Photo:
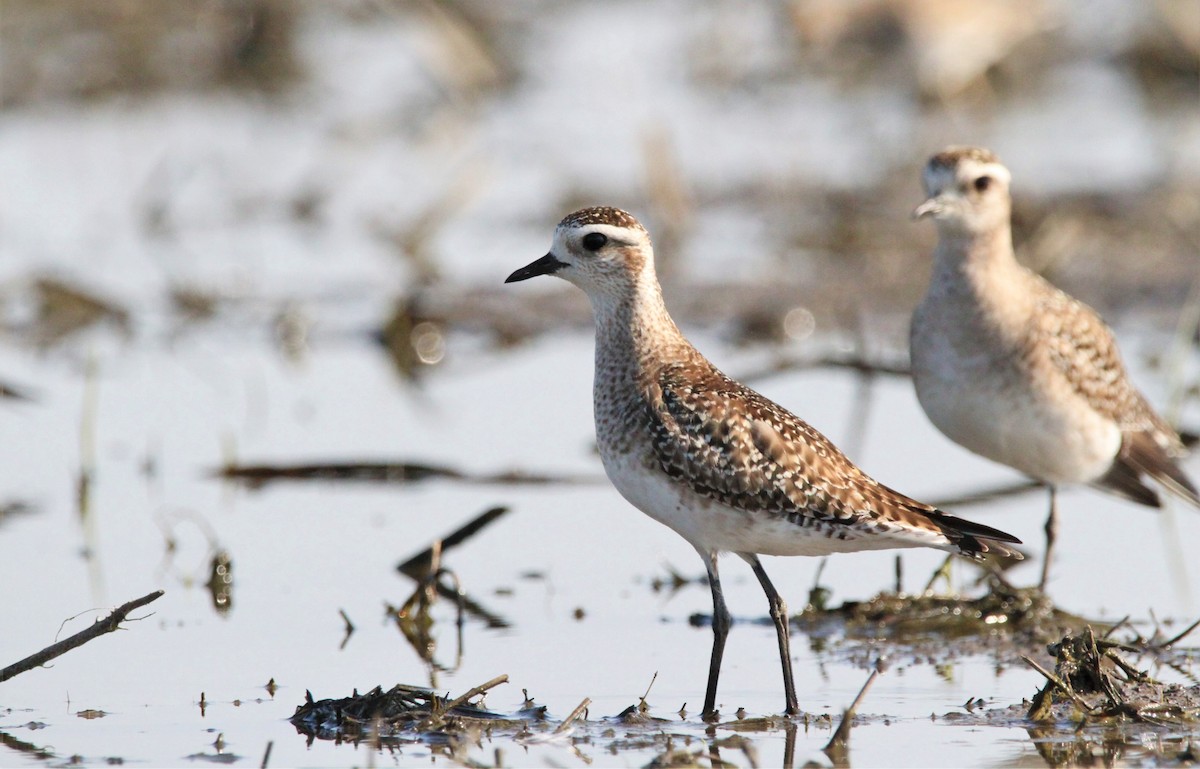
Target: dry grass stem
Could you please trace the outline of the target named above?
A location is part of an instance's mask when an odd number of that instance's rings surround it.
[[[99,636],[119,629],[121,622],[125,621],[129,613],[156,600],[165,593],[161,590],[157,590],[142,597],[123,604],[109,614],[86,629],[52,645],[24,659],[10,665],[0,671],[0,682],[4,682],[17,675],[39,666]]]

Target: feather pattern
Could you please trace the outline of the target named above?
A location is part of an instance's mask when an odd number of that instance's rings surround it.
[[[933,422],[952,439],[970,449],[1051,484],[1088,483],[1106,488],[1143,504],[1160,507],[1159,493],[1146,482],[1150,480],[1198,507],[1200,495],[1176,461],[1187,453],[1177,432],[1156,413],[1128,376],[1113,334],[1096,312],[1017,262],[1012,248],[1007,169],[986,149],[956,147],[933,156],[926,167],[925,182],[931,198],[916,211],[938,221],[939,238],[929,290],[912,318],[913,377],[921,403]]]
[[[786,520],[801,527],[820,529],[837,538],[886,534],[925,533],[945,537],[964,555],[977,556],[990,551],[1013,555],[999,542],[1016,542],[1015,538],[997,530],[963,521],[901,494],[869,477],[816,429],[777,404],[723,374],[693,350],[692,360],[662,365],[644,375],[645,408],[653,453],[659,468],[698,495],[751,515]]]

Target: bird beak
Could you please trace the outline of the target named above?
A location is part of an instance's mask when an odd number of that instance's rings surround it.
[[[935,217],[944,210],[943,200],[939,197],[931,197],[921,204],[912,212],[911,217],[914,221],[923,219],[930,216]]]
[[[515,271],[506,278],[505,283],[509,283],[521,281],[545,274],[552,274],[567,264],[559,260],[551,253],[547,254],[531,263]]]

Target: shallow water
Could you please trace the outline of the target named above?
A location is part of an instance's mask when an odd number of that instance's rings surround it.
[[[1,658],[9,662],[52,642],[64,618],[163,588],[167,594],[125,627],[5,684],[0,731],[56,755],[169,764],[205,752],[219,733],[228,751],[255,762],[270,741],[275,766],[363,763],[365,749],[306,742],[285,720],[305,696],[338,697],[379,684],[417,683],[456,693],[505,672],[512,683],[490,692],[486,704],[501,713],[519,708],[522,688],[561,719],[586,695],[593,715],[614,715],[636,701],[657,673],[648,701],[655,715],[670,719],[685,702],[694,715],[671,728],[695,737],[711,632],[688,624],[690,614],[710,611],[708,590],[694,583],[672,595],[652,591],[649,582],[671,570],[698,577],[700,561],[676,535],[633,511],[603,482],[533,488],[467,485],[437,480],[411,487],[304,482],[248,491],[206,476],[222,463],[222,434],[236,434],[238,457],[296,461],[352,457],[416,457],[481,471],[514,468],[595,476],[587,392],[590,339],[574,334],[502,356],[475,356],[470,371],[434,370],[419,394],[399,388],[375,349],[365,342],[312,353],[301,372],[262,357],[255,343],[228,342],[218,354],[127,352],[100,369],[97,380],[97,462],[88,512],[82,521],[73,496],[81,386],[71,374],[41,379],[37,402],[8,408],[29,439],[6,445],[6,467],[40,460],[8,493],[37,505],[34,512],[5,520],[2,578],[9,587]],[[1064,531],[1051,591],[1062,606],[1093,617],[1182,619],[1195,615],[1193,563],[1166,545],[1200,536],[1200,517],[1188,512],[1157,516],[1082,490],[1062,496]],[[959,712],[970,697],[1003,706],[1033,695],[1040,676],[1022,667],[996,672],[989,654],[934,665],[902,663],[877,681],[861,711],[873,719],[853,732],[854,763],[891,763],[893,745],[936,739],[937,750],[913,752],[912,764],[1009,763],[1034,754],[1023,729],[947,725],[929,716]],[[952,491],[947,476],[983,484],[1008,475],[957,450],[924,427],[907,381],[879,382],[860,458],[877,476],[927,497]],[[511,512],[444,558],[470,596],[510,625],[500,630],[469,619],[457,649],[453,604],[443,601],[434,609],[437,670],[431,670],[384,616],[384,605],[402,603],[414,587],[395,565],[493,504],[509,505]],[[748,570],[732,559],[725,567],[729,603],[740,622],[731,635],[720,696],[726,713],[774,714],[782,706],[773,636],[759,589]],[[805,710],[835,715],[853,699],[867,674],[835,650],[819,654],[797,633],[795,665]],[[843,437],[854,387],[849,374],[820,372],[780,377],[762,389],[810,417],[836,441]],[[893,582],[890,552],[833,557],[821,577],[837,600],[867,597]],[[1044,499],[1036,494],[970,509],[968,515],[1017,533],[1037,552]],[[766,566],[793,606],[799,608],[815,578],[816,559],[769,559]],[[206,587],[209,550],[220,547],[232,560],[232,607],[218,615]],[[905,589],[918,590],[941,556],[917,551],[904,553]],[[765,766],[782,759],[783,733],[749,734]],[[798,738],[797,756],[816,755],[830,731],[816,726]],[[568,747],[550,744],[532,751],[530,762],[575,762]],[[711,339],[699,340],[734,372],[738,355]],[[623,765],[643,764],[656,753],[630,750],[613,757]],[[424,762],[430,748],[406,745],[397,761]],[[228,374],[218,388],[194,374],[218,366]],[[1011,575],[1018,582],[1037,579],[1034,558]],[[1170,558],[1187,561],[1187,581],[1173,579]],[[8,752],[3,763],[38,763],[29,754]],[[271,404],[247,424],[247,402]],[[73,633],[96,615],[88,612],[63,628]],[[340,609],[357,627],[346,643]],[[102,709],[105,718],[85,720],[76,713]],[[149,478],[143,466],[149,452],[156,466]],[[174,553],[165,548],[164,531],[177,541]]]
[[[1088,44],[1037,99],[1000,104],[985,122],[921,113],[913,94],[870,80],[851,90],[811,70],[772,75],[792,56],[771,13],[710,3],[702,15],[670,3],[552,5],[509,29],[519,76],[484,100],[451,97],[433,28],[404,13],[354,21],[322,6],[307,13],[298,38],[311,76],[284,100],[181,94],[11,108],[0,123],[3,322],[0,375],[31,398],[0,401],[0,466],[6,468],[0,501],[29,507],[0,516],[0,582],[5,588],[0,664],[8,664],[84,627],[111,607],[161,587],[167,594],[113,633],[0,685],[0,765],[227,763],[284,766],[451,763],[427,744],[402,745],[390,751],[304,739],[286,720],[309,691],[320,699],[402,682],[457,694],[503,673],[511,680],[487,695],[488,708],[510,714],[530,695],[562,719],[586,696],[593,701],[577,744],[484,742],[470,758],[509,765],[646,765],[662,745],[614,747],[596,722],[646,698],[653,714],[698,751],[710,736],[698,718],[712,633],[688,618],[712,610],[704,584],[655,592],[654,580],[702,574],[698,557],[679,537],[633,510],[608,486],[592,447],[590,333],[572,315],[551,332],[509,348],[492,333],[448,328],[438,362],[405,379],[371,338],[428,260],[468,316],[479,286],[490,308],[560,308],[552,283],[499,287],[504,275],[544,252],[552,225],[578,197],[655,208],[644,181],[647,133],[665,129],[695,203],[674,262],[677,300],[704,283],[750,286],[797,281],[797,305],[821,301],[822,276],[841,275],[860,253],[822,256],[788,241],[786,189],[797,184],[866,191],[901,169],[912,182],[883,214],[907,227],[921,157],[945,141],[996,141],[1021,180],[1048,195],[1182,184],[1200,174],[1199,134],[1175,129],[1183,108],[1149,108]],[[1061,541],[1050,590],[1062,608],[1096,619],[1186,622],[1200,614],[1200,515],[1180,508],[1156,514],[1085,489],[1061,494]],[[924,662],[897,660],[866,696],[850,746],[853,765],[1044,765],[1026,729],[957,718],[972,697],[1002,709],[1032,695],[1043,679],[984,654]],[[925,421],[906,378],[877,377],[867,389],[853,372],[797,369],[752,382],[826,433],[879,480],[931,501],[1018,479],[950,444]],[[734,626],[719,691],[722,712],[769,716],[783,707],[775,640],[758,583],[736,558],[722,569]],[[384,609],[405,602],[415,587],[395,566],[496,504],[511,511],[444,558],[470,597],[505,626],[468,617],[458,646],[451,601],[435,605],[433,667],[403,637]],[[572,478],[561,484],[278,482],[257,490],[213,477],[226,462],[413,461],[485,475],[513,470]],[[779,357],[855,351],[843,330],[820,315],[814,336],[777,344],[746,344],[693,309],[684,326],[697,345],[734,377],[761,370]],[[796,632],[793,647],[802,708],[836,719],[868,677],[857,652]],[[1178,389],[1169,368],[1150,364],[1172,343],[1160,297],[1182,295],[1175,285],[1122,304],[1118,331],[1136,378],[1156,405],[1169,403]],[[33,279],[55,275],[124,307],[128,331],[101,324],[40,350]],[[1045,497],[1040,491],[956,511],[1023,537],[1032,557],[1010,575],[1019,585],[1037,581]],[[894,553],[836,556],[820,575],[836,601],[868,597],[894,584]],[[386,229],[421,222],[432,202],[462,186],[464,199],[418,254],[403,255]],[[764,565],[795,611],[801,609],[821,567],[819,560],[769,558]],[[867,348],[891,353],[904,332],[895,297],[866,296]],[[1044,126],[1063,123],[1061,97],[1086,80],[1110,95],[1081,94],[1082,123],[1112,127],[1052,143]],[[755,758],[726,746],[721,757],[739,764],[779,765],[789,753],[785,730],[746,733]],[[790,758],[828,766],[829,723],[799,728]],[[168,298],[177,286],[211,294],[219,301],[211,319],[185,321]],[[232,571],[231,604],[219,611],[207,586],[215,553],[227,553]],[[904,552],[903,589],[920,591],[942,554]],[[1088,146],[1116,158],[1100,175],[1077,173]],[[1197,380],[1200,360],[1192,347],[1179,359],[1183,384]],[[310,192],[320,201],[315,219],[295,215],[295,200]],[[710,42],[744,40],[712,70]],[[1192,398],[1180,414],[1183,425],[1200,425],[1200,405]],[[970,588],[966,566],[954,569],[955,584]]]

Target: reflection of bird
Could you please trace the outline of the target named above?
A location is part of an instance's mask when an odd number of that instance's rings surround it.
[[[1019,541],[1005,533],[959,519],[900,494],[868,477],[815,429],[776,404],[721,373],[685,339],[666,311],[655,272],[649,234],[633,216],[610,207],[579,210],[559,222],[549,254],[510,275],[506,283],[551,273],[578,285],[589,296],[596,319],[594,402],[597,439],[606,473],[623,496],[646,514],[675,530],[697,549],[707,568],[714,605],[714,640],[703,715],[715,718],[717,681],[730,616],[723,599],[716,558],[720,551],[734,551],[750,565],[767,595],[778,638],[788,714],[800,712],[791,675],[787,608],[764,571],[757,555],[813,555],[884,548],[928,546],[976,557],[988,551],[1016,555],[1001,543]]]
[[[987,149],[952,147],[934,156],[924,168],[924,182],[929,199],[915,210],[914,217],[934,219],[939,233],[929,290],[913,315],[911,334],[912,369],[918,398],[933,423],[947,436],[971,450],[1050,484],[1050,513],[1046,524],[1047,552],[1042,574],[1044,586],[1056,529],[1056,486],[1066,483],[1087,483],[1107,488],[1144,505],[1160,507],[1159,494],[1144,482],[1148,478],[1194,505],[1200,506],[1197,490],[1175,461],[1185,452],[1178,435],[1151,407],[1128,379],[1111,332],[1096,313],[1016,262],[1011,243],[1009,172]]]

